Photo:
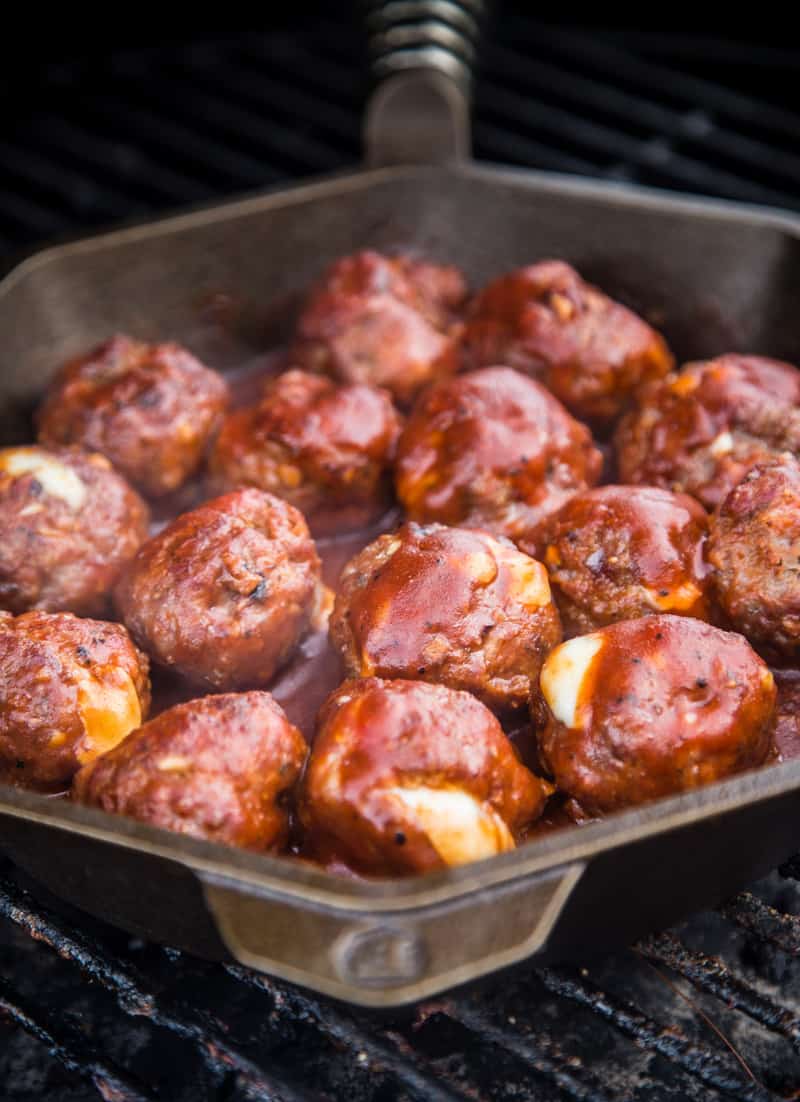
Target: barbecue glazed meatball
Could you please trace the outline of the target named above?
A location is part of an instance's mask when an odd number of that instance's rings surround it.
[[[46,445],[76,443],[102,453],[147,496],[156,497],[178,489],[199,466],[211,435],[228,401],[228,387],[220,375],[206,367],[180,345],[169,343],[149,345],[118,335],[85,355],[66,363],[52,385],[38,414],[39,440]]]
[[[709,561],[714,569],[713,578],[718,600],[734,627],[754,643],[768,645],[770,649],[787,656],[800,655],[800,464],[788,453],[775,461],[753,467],[726,498],[712,519],[709,538]]]
[[[661,615],[620,622],[590,634],[571,639],[554,650],[543,665],[539,686],[547,708],[535,701],[534,720],[547,719],[538,739],[544,764],[549,767],[558,787],[570,795],[587,815],[602,814],[697,787],[762,764],[771,751],[776,689],[772,674],[743,637],[692,618]]]
[[[709,619],[709,570],[703,559],[708,517],[697,501],[686,495],[678,495],[659,488],[615,485],[597,488],[574,496],[548,523],[541,533],[538,546],[521,545],[525,551],[542,559],[549,571],[551,584],[566,635],[582,634],[614,622],[660,612],[678,613],[703,619]]]
[[[113,750],[82,768],[73,781],[73,798],[86,804],[197,838],[262,851],[280,852],[286,845],[289,828],[289,800],[307,757],[306,742],[268,692],[250,692],[206,697],[173,706],[134,732]]]
[[[499,362],[517,368],[542,382],[574,414],[601,426],[609,423],[624,408],[633,390],[642,382],[667,375],[675,361],[662,337],[636,314],[586,282],[567,263],[550,259],[512,272],[487,285],[474,299],[467,314],[462,346],[466,367],[475,368]]]
[[[696,496],[708,509],[716,508],[750,468],[785,451],[800,453],[800,371],[787,363],[754,356],[725,355],[714,360],[690,363],[679,373],[643,388],[637,396],[637,406],[620,421],[615,438],[620,481],[657,485]]]
[[[180,517],[143,545],[116,587],[115,598],[119,612],[135,639],[160,664],[172,668],[192,680],[219,689],[266,685],[308,631],[324,626],[323,612],[328,596],[321,580],[319,559],[302,515],[288,503],[255,489],[245,489],[215,499]]]
[[[71,614],[34,611],[16,617],[0,611],[0,778],[3,782],[46,791],[65,789],[80,766],[113,747],[142,722],[149,710],[150,696],[147,658],[133,645],[124,627],[118,624],[79,618]]]
[[[457,340],[461,328],[456,314],[466,298],[467,290],[462,275],[456,268],[425,263],[406,257],[388,257],[372,251],[363,251],[341,259],[328,269],[307,300],[300,316],[290,359],[293,364],[312,371],[321,371],[347,383],[365,383],[388,388],[400,402],[409,402],[423,385],[456,371],[458,364]]]
[[[383,535],[354,557],[343,572],[330,624],[331,639],[343,657],[348,676],[420,679],[470,691],[494,709],[523,707],[546,653],[561,640],[561,628],[544,567],[503,540],[482,532],[410,523],[391,534]]]
[[[395,473],[397,493],[411,520],[481,527],[514,540],[528,534],[571,495],[594,484],[601,474],[602,454],[594,447],[590,431],[576,420],[540,385],[511,368],[491,367],[444,381],[428,389],[418,400],[399,442]]]
[[[262,401],[256,407],[231,413],[224,423],[209,460],[212,474],[221,490],[250,484],[286,499],[302,511],[315,534],[366,525],[380,516],[390,502],[387,469],[393,458],[401,421],[387,391],[359,384],[339,385],[322,376],[291,370],[268,384]]]
[[[514,848],[525,828],[540,815],[551,787],[521,765],[512,746],[493,714],[469,694],[417,681],[385,681],[369,678],[344,683],[327,701],[320,715],[319,725],[302,788],[299,809],[310,851],[322,860],[336,859],[365,874],[397,875],[426,872],[485,858]]]
[[[0,607],[16,612],[37,608],[49,611],[70,611],[86,615],[102,615],[108,608],[110,591],[120,573],[148,534],[148,511],[146,505],[103,456],[76,448],[47,449],[35,446],[0,449]]]

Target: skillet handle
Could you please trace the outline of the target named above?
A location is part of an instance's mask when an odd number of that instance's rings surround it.
[[[467,159],[470,154],[469,98],[477,42],[487,6],[484,0],[368,0],[366,6],[372,71],[377,83],[367,107],[364,129],[365,154],[368,164],[374,167],[403,164],[434,164]]]

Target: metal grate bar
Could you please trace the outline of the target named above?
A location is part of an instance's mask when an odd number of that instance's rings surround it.
[[[555,148],[529,136],[521,136],[494,125],[489,125],[477,119],[473,129],[476,145],[480,145],[483,153],[490,158],[515,163],[535,164],[539,168],[562,172],[571,172],[579,174],[597,174],[599,165],[586,158]]]
[[[800,182],[800,157],[768,143],[724,129],[695,101],[689,110],[663,104],[641,95],[620,90],[617,84],[611,83],[616,74],[611,74],[607,82],[587,77],[575,71],[574,62],[556,66],[538,58],[531,65],[515,51],[497,45],[486,44],[487,62],[493,73],[500,73],[503,83],[513,80],[549,101],[555,95],[582,111],[589,109],[593,115],[599,110],[615,119],[627,130],[633,124],[644,132],[655,133],[700,147],[703,152],[711,151],[734,160],[748,172],[762,173],[765,163],[769,163],[770,173],[782,176],[791,186]]]
[[[788,954],[795,957],[800,956],[800,917],[780,912],[749,892],[743,892],[719,908],[721,914],[727,919],[761,938],[770,942]]]
[[[717,958],[690,950],[671,933],[644,938],[636,947],[646,958],[662,963],[688,980],[696,987],[712,995],[731,1008],[742,1012],[770,1030],[788,1039],[800,1052],[800,1017],[780,1006],[731,973],[724,963]]]
[[[661,179],[679,185],[749,201],[770,202],[781,205],[791,202],[793,197],[768,185],[752,184],[739,176],[707,165],[695,158],[675,152],[663,138],[635,138],[596,121],[588,122],[572,111],[552,104],[543,104],[486,79],[483,86],[489,100],[488,117],[503,120],[511,116],[575,150],[598,157],[607,163],[622,159],[646,172],[654,173]]]
[[[341,142],[346,142],[348,146],[360,138],[360,113],[353,109],[344,108],[327,98],[323,101],[316,95],[297,87],[289,87],[286,82],[276,78],[264,71],[263,61],[257,73],[231,61],[230,66],[201,68],[194,67],[188,62],[177,59],[176,69],[186,78],[200,81],[214,90],[253,109],[266,112],[261,121],[263,125],[271,125],[276,112],[287,122],[296,124],[299,119],[333,137],[337,141],[336,155],[341,156]]]
[[[190,126],[166,117],[163,112],[145,110],[122,97],[114,96],[103,99],[86,95],[79,98],[75,105],[82,116],[108,126],[115,135],[128,134],[136,137],[147,148],[152,148],[158,156],[172,159],[184,170],[190,164],[220,188],[251,187],[260,182],[274,182],[282,176],[266,163],[235,149],[226,141],[219,141],[204,132],[201,136]]]
[[[565,1055],[543,1037],[527,1035],[498,1026],[487,1013],[462,1001],[447,1002],[441,1005],[442,1012],[455,1021],[465,1026],[481,1040],[486,1041],[497,1048],[511,1053],[542,1078],[552,1082],[566,1095],[577,1102],[605,1102],[613,1097],[602,1090],[595,1076],[571,1067]]]
[[[241,143],[243,139],[248,148],[268,150],[272,164],[285,162],[296,171],[299,165],[301,171],[320,171],[343,157],[340,146],[300,133],[293,127],[280,124],[272,117],[266,125],[263,118],[251,110],[232,104],[227,96],[211,94],[194,83],[162,71],[156,80],[147,81],[140,70],[131,66],[125,91],[130,102],[143,102],[154,111],[166,97],[172,111],[178,113],[183,120],[201,120],[205,132],[209,129],[222,140]]]
[[[643,1047],[648,1047],[682,1068],[707,1085],[741,1102],[774,1102],[775,1096],[763,1086],[748,1079],[738,1070],[732,1070],[729,1063],[711,1051],[691,1042],[677,1025],[663,1026],[623,1000],[614,998],[565,969],[543,968],[538,973],[547,988],[553,993],[592,1010]]]
[[[77,126],[62,117],[45,117],[37,120],[34,133],[30,136],[35,142],[45,141],[47,146],[76,165],[106,179],[112,179],[129,188],[137,196],[145,194],[154,205],[166,203],[190,203],[209,198],[215,194],[213,189],[185,173],[167,166],[146,153],[143,149],[115,139],[107,147],[105,138],[87,134],[86,125]]]
[[[102,218],[110,219],[122,209],[127,209],[133,213],[143,210],[141,201],[124,196],[113,188],[99,188],[90,177],[82,173],[74,173],[59,162],[36,152],[5,142],[0,144],[0,160],[5,180],[14,179],[20,181],[26,191],[31,190],[55,200],[59,208],[71,216],[85,217],[89,212]]]
[[[274,1077],[269,1077],[247,1057],[230,1044],[224,1035],[225,1026],[215,1021],[211,1023],[192,1013],[183,1013],[164,999],[161,1005],[137,976],[133,967],[116,960],[79,931],[69,927],[46,908],[34,904],[30,895],[4,876],[0,876],[0,914],[38,941],[44,942],[65,959],[75,964],[90,978],[98,982],[117,997],[120,1008],[128,1014],[146,1017],[154,1024],[195,1045],[209,1069],[217,1075],[235,1074],[254,1102],[292,1102],[304,1098],[303,1093]]]
[[[267,977],[250,971],[238,965],[225,965],[226,971],[238,981],[271,997],[276,1014],[311,1018],[319,1029],[338,1045],[352,1052],[358,1060],[366,1061],[391,1075],[423,1102],[457,1102],[469,1098],[479,1102],[474,1094],[467,1095],[452,1089],[418,1067],[402,1060],[393,1045],[385,1039],[360,1029],[353,1020],[329,1005],[323,1009],[315,999],[296,989],[280,986]]]
[[[155,1095],[133,1080],[128,1074],[102,1059],[94,1047],[79,1031],[62,1020],[57,1022],[54,1015],[47,1012],[42,1004],[34,1009],[0,977],[0,1016],[29,1033],[46,1046],[51,1054],[68,1070],[93,1083],[102,1098],[112,1102],[155,1102]]]
[[[524,21],[517,28],[516,42],[521,50],[529,49],[535,57],[544,44],[565,53],[573,59],[579,57],[595,65],[603,71],[614,75],[617,81],[629,81],[639,88],[651,89],[663,99],[678,99],[690,105],[702,104],[706,108],[728,113],[739,122],[751,122],[762,128],[767,128],[791,141],[796,141],[797,119],[795,115],[764,101],[674,68],[641,58],[598,37],[571,30],[566,32],[552,26]]]

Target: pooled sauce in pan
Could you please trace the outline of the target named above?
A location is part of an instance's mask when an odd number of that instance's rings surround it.
[[[329,642],[327,632],[317,632],[305,637],[289,662],[277,675],[268,688],[309,742],[313,737],[316,715],[327,696],[341,683],[343,676],[340,658]],[[344,566],[356,553],[382,533],[395,527],[400,519],[399,509],[390,509],[378,522],[367,527],[315,539],[326,584],[334,589]],[[286,368],[282,351],[259,357],[224,375],[231,388],[231,408],[240,408],[256,402],[264,382]],[[185,484],[177,493],[152,503],[152,533],[156,532],[176,516],[215,496],[202,475]],[[151,673],[153,696],[151,717],[175,704],[196,698],[204,693],[203,687],[154,665]]]

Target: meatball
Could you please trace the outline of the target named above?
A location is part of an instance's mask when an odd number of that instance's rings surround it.
[[[279,852],[286,847],[289,828],[289,802],[307,756],[306,742],[269,693],[256,691],[204,697],[174,706],[141,727],[110,752],[83,767],[73,781],[73,798],[80,802],[193,837],[255,850]]]
[[[48,611],[70,611],[86,615],[101,615],[108,610],[109,591],[148,533],[148,511],[146,505],[103,456],[76,448],[48,449],[32,446],[0,449],[0,607],[16,612],[36,608]]]
[[[710,613],[710,578],[704,555],[708,516],[695,499],[658,488],[614,485],[597,488],[574,496],[545,526],[536,545],[521,544],[524,550],[539,555],[549,570],[551,584],[566,635],[582,634],[614,622],[667,611],[708,620]]]
[[[221,496],[178,518],[142,546],[115,589],[115,599],[120,614],[136,640],[159,664],[170,667],[193,681],[219,689],[266,685],[306,633],[323,626],[328,594],[321,581],[320,562],[302,515],[287,502],[252,488]]]
[[[124,627],[118,624],[79,618],[72,614],[31,611],[16,617],[0,611],[0,777],[4,782],[45,791],[55,791],[67,787],[78,767],[115,746],[146,717],[151,702],[147,658],[133,645]]]
[[[381,536],[352,559],[343,572],[330,624],[331,640],[342,655],[348,676],[420,679],[470,691],[494,709],[517,708],[525,705],[546,653],[561,640],[560,621],[550,593],[546,569],[509,543],[485,532],[409,523],[394,533]]]
[[[785,761],[800,757],[800,669],[774,669],[773,674],[776,681],[778,695],[774,733],[774,745],[777,760]]]
[[[550,786],[523,767],[494,715],[470,694],[418,681],[386,681],[370,678],[344,683],[325,703],[302,787],[299,808],[310,851],[328,862],[335,858],[361,873],[396,875],[427,872],[484,858],[512,849],[526,827],[541,814]]]
[[[789,454],[770,462],[753,467],[725,499],[711,522],[708,553],[718,600],[733,626],[755,643],[767,645],[771,650],[787,656],[800,655],[800,464]]]
[[[725,355],[714,360],[687,364],[681,372],[644,388],[637,396],[637,406],[621,420],[614,438],[621,481],[656,485],[695,496],[709,509],[716,508],[750,468],[785,451],[800,452],[800,371],[787,363],[754,356]]]
[[[694,788],[762,764],[771,752],[776,689],[772,673],[742,637],[688,617],[659,615],[621,622],[568,641],[549,654],[539,679],[543,701],[534,702],[534,722],[546,720],[539,736],[541,756],[557,783],[587,815],[597,815]]]
[[[457,339],[461,331],[457,312],[466,299],[467,289],[461,273],[455,268],[416,261],[408,257],[389,257],[373,251],[364,251],[341,259],[331,266],[311,292],[300,315],[290,360],[299,367],[324,372],[347,383],[367,383],[388,388],[400,402],[409,402],[421,387],[433,380],[454,373],[458,365]]]
[[[594,484],[601,474],[602,457],[586,427],[577,421],[540,385],[508,367],[490,367],[438,383],[421,395],[400,438],[395,473],[397,494],[411,520],[480,527],[515,540],[528,534],[571,495]]]
[[[602,426],[610,423],[626,405],[632,392],[640,383],[667,375],[675,361],[662,337],[635,313],[584,281],[574,269],[562,261],[548,260],[511,272],[488,285],[474,299],[467,314],[461,352],[469,369],[501,362],[525,372],[542,382],[577,416]]]
[[[124,336],[117,336],[65,365],[51,386],[38,413],[39,440],[46,445],[76,443],[105,454],[122,473],[147,496],[157,497],[175,490],[199,467],[211,436],[228,401],[228,386],[220,375],[206,367],[180,345],[169,343],[149,345]]]
[[[295,370],[285,373],[268,384],[262,401],[254,407],[233,412],[225,421],[209,458],[212,475],[221,490],[244,485],[252,485],[286,499],[302,511],[315,534],[367,525],[381,515],[389,503],[388,467],[392,461],[401,422],[387,391],[360,384],[338,385],[325,377]]]

